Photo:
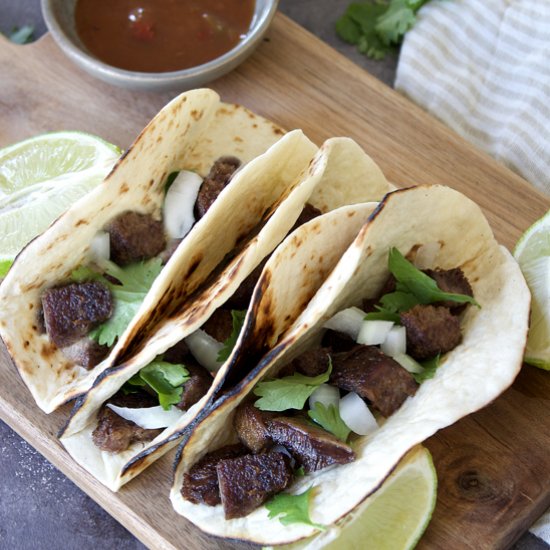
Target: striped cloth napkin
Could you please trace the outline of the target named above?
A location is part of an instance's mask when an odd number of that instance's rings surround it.
[[[545,193],[550,194],[550,0],[433,0],[420,10],[417,23],[406,35],[399,59],[395,87],[475,145],[505,164]]]

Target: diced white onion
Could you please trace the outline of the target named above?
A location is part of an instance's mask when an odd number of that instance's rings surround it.
[[[319,402],[323,404],[327,408],[332,404],[337,408],[339,403],[340,397],[339,389],[335,387],[328,384],[321,384],[311,395],[309,399],[309,405],[310,409],[314,409],[315,403]]]
[[[287,448],[282,445],[276,445],[270,449],[270,452],[278,452],[284,454],[289,457],[292,469],[295,465],[295,460],[290,453]]]
[[[351,307],[337,313],[324,324],[324,328],[330,329],[345,333],[355,340],[356,340],[365,316],[365,312],[356,307]]]
[[[110,236],[108,232],[104,231],[99,231],[94,237],[90,245],[90,252],[94,260],[109,260],[110,256]]]
[[[355,433],[359,435],[367,435],[375,431],[378,427],[377,421],[363,399],[357,394],[352,392],[343,397],[340,401],[339,408],[340,416],[346,425]]]
[[[194,207],[199,190],[203,180],[199,175],[193,172],[181,170],[178,174],[166,193],[164,204],[164,213],[163,217],[165,229],[170,238],[181,238],[185,236],[191,228],[195,220],[194,215]]]
[[[397,362],[406,370],[411,373],[421,373],[424,371],[424,367],[409,355],[401,353],[394,356],[393,359]]]
[[[416,256],[414,261],[414,265],[419,269],[426,269],[434,267],[436,264],[436,259],[441,247],[440,243],[436,241],[431,241],[433,242],[426,243],[419,247],[417,251]]]
[[[385,341],[389,332],[394,324],[393,322],[381,320],[364,320],[363,322],[356,341],[360,344],[367,345],[380,345]]]
[[[164,410],[161,405],[157,406],[144,408],[131,408],[121,407],[111,404],[107,404],[107,407],[123,418],[133,422],[142,428],[147,429],[151,429],[166,428],[178,420],[182,416],[183,411],[173,406],[168,410]]]
[[[393,326],[387,336],[385,341],[381,345],[381,350],[387,355],[393,357],[397,355],[406,353],[406,328],[403,326]]]
[[[223,363],[217,361],[218,352],[223,348],[223,344],[218,341],[201,329],[200,328],[184,339],[188,346],[191,353],[198,362],[209,371],[214,372],[218,370]]]

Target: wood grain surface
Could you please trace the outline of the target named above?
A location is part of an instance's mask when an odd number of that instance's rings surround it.
[[[225,101],[241,103],[287,128],[302,128],[317,144],[334,135],[352,136],[376,161],[390,180],[404,186],[420,183],[443,183],[458,189],[478,202],[487,216],[499,241],[511,248],[520,234],[549,208],[549,201],[516,175],[471,146],[434,119],[279,13],[265,40],[256,53],[236,71],[211,85]],[[550,437],[547,420],[550,416],[550,375],[525,366],[514,385],[490,406],[432,437],[426,444],[432,452],[439,478],[438,502],[435,515],[418,548],[508,548],[550,503]],[[98,82],[73,66],[62,54],[49,35],[28,46],[16,46],[0,38],[0,146],[46,131],[71,129],[91,132],[126,148],[149,119],[175,94],[133,93]],[[151,548],[182,549],[248,548],[247,545],[210,538],[174,513],[168,500],[173,453],[169,454],[118,493],[111,493],[70,460],[55,437],[68,412],[68,406],[47,417],[35,405],[4,349],[0,347],[0,417],[141,540]]]

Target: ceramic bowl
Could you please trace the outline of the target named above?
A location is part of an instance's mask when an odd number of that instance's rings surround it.
[[[175,71],[154,73],[129,71],[109,65],[99,60],[88,51],[79,38],[75,30],[74,13],[76,0],[41,0],[42,11],[47,26],[53,38],[70,59],[90,74],[102,80],[115,85],[135,90],[150,91],[185,90],[198,87],[220,77],[235,68],[248,57],[259,43],[267,30],[276,12],[278,0],[256,0],[255,10],[251,26],[245,38],[235,47],[225,54],[209,62],[192,68]]]

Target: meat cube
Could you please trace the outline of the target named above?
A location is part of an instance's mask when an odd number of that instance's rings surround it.
[[[187,410],[196,403],[207,393],[211,386],[213,381],[213,378],[209,371],[197,363],[194,359],[192,360],[188,358],[183,363],[189,373],[190,377],[184,384],[182,395],[180,401],[176,406],[183,410]]]
[[[445,292],[458,294],[462,294],[473,297],[473,292],[470,283],[460,268],[453,268],[455,269],[445,270],[437,269],[424,271],[429,277],[433,278],[440,289]],[[467,307],[468,303],[460,303],[448,300],[446,301],[438,302],[431,305],[435,305],[449,308],[454,315],[462,312]]]
[[[238,407],[233,421],[233,425],[241,442],[249,448],[252,452],[256,454],[263,450],[272,443],[267,424],[269,420],[273,419],[274,414],[262,411],[255,407],[252,401],[248,401],[243,403]]]
[[[121,214],[111,221],[106,229],[110,236],[110,257],[112,261],[121,266],[151,258],[160,254],[166,248],[166,238],[162,221],[154,219],[151,215],[130,211]]]
[[[306,473],[316,471],[334,464],[344,464],[355,460],[355,454],[351,448],[328,432],[312,425],[308,422],[298,417],[278,417],[269,423],[269,431],[274,442],[283,446],[288,450],[298,463],[302,465]]]
[[[42,305],[46,330],[51,340],[60,348],[68,346],[84,336],[93,328],[109,319],[113,311],[113,300],[110,290],[102,283],[94,281],[79,283],[72,283],[64,286],[47,289],[42,296]]]
[[[459,318],[451,314],[448,308],[429,305],[418,305],[400,315],[401,323],[406,327],[407,337],[407,353],[418,360],[427,359],[454,349],[461,341],[462,337]]]
[[[63,355],[76,364],[84,368],[89,370],[99,364],[102,360],[106,358],[110,350],[108,346],[101,345],[97,342],[88,338],[82,338],[70,346],[61,349]]]
[[[107,452],[118,453],[126,450],[135,442],[149,442],[162,432],[162,429],[144,429],[132,422],[123,418],[109,408],[104,403],[99,412],[97,425],[92,434],[92,439],[95,445],[102,450]],[[118,406],[130,408],[139,408],[152,407],[158,405],[157,400],[145,392],[140,392],[126,395],[121,393],[117,394],[107,402]]]
[[[297,372],[306,376],[313,377],[326,373],[328,369],[330,360],[330,348],[313,348],[303,353],[293,360],[289,365]]]
[[[344,352],[333,355],[333,369],[329,382],[344,390],[356,393],[364,399],[368,401],[387,418],[401,406],[407,397],[415,394],[418,386],[412,375],[403,368],[399,364],[376,347],[372,346],[359,346],[348,352]]]
[[[214,506],[221,503],[217,472],[216,467],[221,460],[235,458],[242,456],[248,453],[248,449],[240,444],[225,446],[206,455],[185,474],[181,491],[184,498],[195,504],[205,504],[210,506]]]
[[[220,493],[226,519],[232,519],[246,516],[273,496],[283,490],[291,483],[293,476],[289,458],[281,452],[270,452],[265,454],[253,455],[246,455],[238,458],[221,460],[216,467],[218,477]]]
[[[348,351],[355,347],[357,344],[351,337],[344,333],[338,331],[332,330],[327,330],[324,335],[322,341],[322,347],[325,348],[331,352],[337,352]]]
[[[232,315],[230,309],[218,308],[206,322],[202,325],[201,329],[203,330],[216,340],[221,343],[225,342],[231,335],[233,327]]]
[[[199,219],[203,217],[227,184],[236,170],[240,166],[241,162],[238,158],[230,156],[224,156],[216,160],[208,173],[201,186],[196,200],[194,209],[195,219]]]

